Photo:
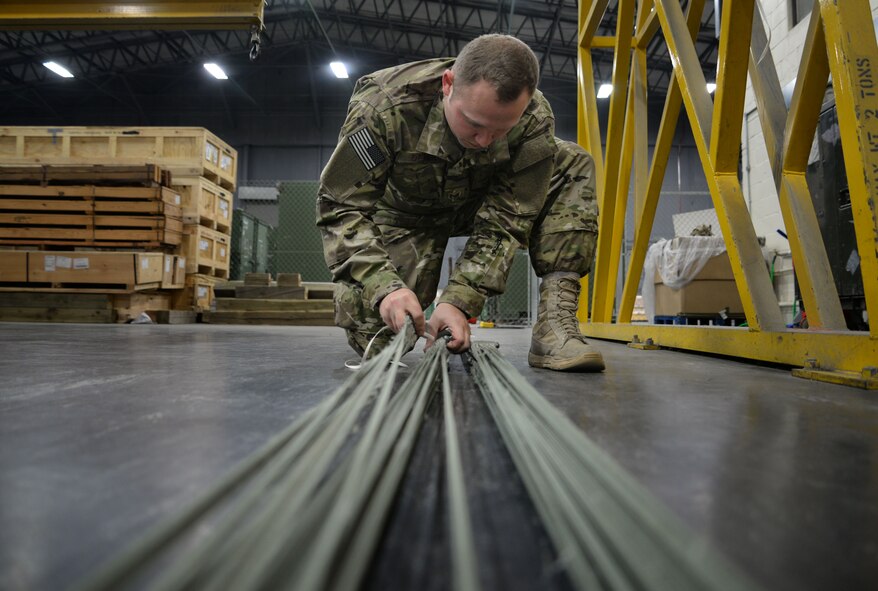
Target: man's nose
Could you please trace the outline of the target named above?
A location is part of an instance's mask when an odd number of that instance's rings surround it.
[[[476,134],[475,139],[475,143],[479,146],[483,148],[489,147],[494,140],[494,135],[489,132],[484,132]]]

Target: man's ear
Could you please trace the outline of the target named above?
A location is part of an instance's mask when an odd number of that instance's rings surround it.
[[[454,73],[450,68],[444,71],[442,78],[442,88],[444,97],[450,98],[452,94],[453,88]]]

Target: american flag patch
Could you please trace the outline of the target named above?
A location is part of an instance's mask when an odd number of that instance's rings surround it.
[[[386,159],[384,155],[374,141],[371,134],[367,128],[363,128],[358,131],[348,136],[348,140],[366,169],[371,170]]]

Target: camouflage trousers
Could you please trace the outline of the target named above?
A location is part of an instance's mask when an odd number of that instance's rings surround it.
[[[556,139],[558,150],[545,204],[535,221],[528,246],[532,266],[537,276],[541,277],[552,272],[575,272],[582,276],[590,272],[596,246],[598,209],[595,193],[594,163],[590,155],[577,144]],[[453,224],[411,228],[378,224],[383,246],[401,278],[416,295],[425,310],[435,299],[445,248],[450,237],[469,235],[475,215],[474,211],[459,217]],[[363,300],[361,289],[356,285],[340,282],[335,285],[336,324],[346,330],[349,344],[361,354],[373,337],[385,326],[377,310],[372,308]],[[376,338],[370,353],[379,351],[394,336],[387,328]]]

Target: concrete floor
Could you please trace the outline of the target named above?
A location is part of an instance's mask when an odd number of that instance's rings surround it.
[[[159,520],[175,512],[297,416],[332,392],[349,374],[342,364],[352,356],[339,329],[294,327],[0,324],[0,589],[67,589]],[[670,351],[637,351],[616,343],[598,342],[609,368],[601,375],[559,374],[526,366],[529,330],[478,328],[474,338],[501,342],[503,352],[522,374],[685,522],[765,588],[775,590],[878,589],[878,394],[791,378],[789,371]],[[376,567],[369,588],[411,588]],[[387,538],[406,535],[393,516]],[[411,478],[400,497],[419,495]],[[519,577],[518,589],[536,586]],[[497,478],[486,472],[477,483]],[[501,585],[502,573],[488,580]],[[388,552],[405,547],[388,543]]]

